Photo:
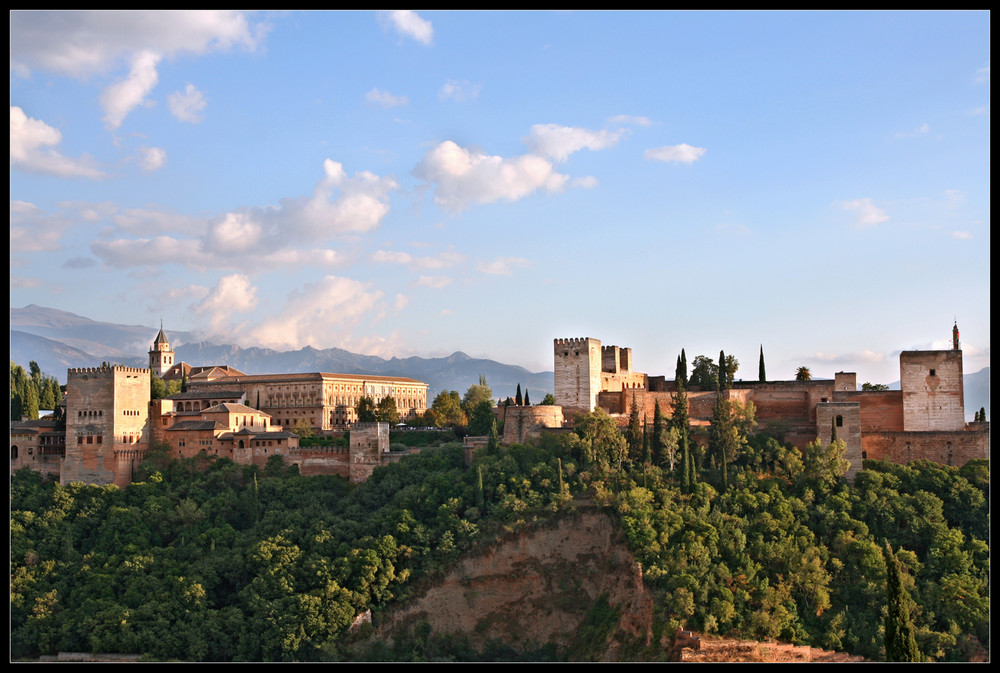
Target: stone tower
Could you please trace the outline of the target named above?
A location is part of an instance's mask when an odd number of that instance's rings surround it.
[[[554,383],[556,404],[563,407],[564,416],[571,418],[575,414],[592,412],[596,407],[598,394],[601,388],[602,352],[600,340],[589,338],[554,339]]]
[[[67,373],[66,418],[66,453],[59,480],[64,484],[76,481],[97,484],[114,484],[123,487],[130,483],[134,468],[141,459],[148,444],[150,391],[149,370],[122,366],[104,366],[96,368],[69,369]]]
[[[952,331],[953,348],[949,350],[923,351],[903,351],[900,355],[900,379],[903,396],[903,431],[959,431],[965,428],[962,352],[959,347],[957,322]]]
[[[174,364],[174,359],[175,355],[165,334],[161,324],[160,329],[155,339],[149,352],[149,364],[151,372],[154,376],[162,378]]]

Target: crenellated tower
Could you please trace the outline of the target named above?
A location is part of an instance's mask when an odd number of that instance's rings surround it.
[[[588,413],[594,410],[597,405],[598,394],[601,390],[602,350],[600,340],[589,338],[554,339],[554,383],[556,404],[563,407],[564,415],[569,418],[578,413]]]

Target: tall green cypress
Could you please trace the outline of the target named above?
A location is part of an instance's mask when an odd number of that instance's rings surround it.
[[[628,453],[628,458],[630,462],[637,463],[641,461],[642,440],[642,429],[640,423],[640,417],[635,393],[633,393],[629,417],[629,422],[627,431]]]
[[[887,607],[884,624],[884,640],[885,656],[888,661],[903,662],[916,662],[921,660],[914,633],[914,627],[909,609],[910,598],[902,585],[902,570],[898,559],[888,541],[885,540],[882,552],[886,566],[886,595]]]
[[[518,407],[523,405],[523,399],[520,385],[518,382],[517,386],[515,399],[515,403]]]
[[[682,348],[676,372],[675,391],[673,398],[673,408],[670,425],[678,430],[681,470],[681,487],[683,492],[690,493],[696,480],[696,474],[689,439],[689,413],[686,392],[686,357]]]
[[[763,349],[761,344],[760,348],[759,367],[759,382],[763,383],[766,382],[766,378],[765,369]]]
[[[487,455],[497,455],[499,452],[500,443],[499,442],[497,422],[494,416],[488,438],[487,449]]]
[[[655,403],[652,436],[650,443],[650,447],[651,461],[655,464],[662,465],[664,461],[663,453],[664,449],[662,441],[662,434],[664,430],[665,418],[663,414],[658,399]]]

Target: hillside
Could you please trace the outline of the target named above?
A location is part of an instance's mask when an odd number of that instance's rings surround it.
[[[398,638],[412,638],[414,625],[426,624],[425,632],[466,639],[472,648],[482,652],[498,643],[523,653],[549,648],[575,659],[620,660],[623,648],[630,650],[628,658],[633,660],[636,650],[652,645],[653,621],[653,600],[642,582],[641,571],[611,515],[589,508],[494,542],[487,549],[466,556],[441,579],[419,596],[387,610],[375,635],[390,642]],[[607,619],[596,619],[603,612]],[[588,649],[590,656],[580,657]]]

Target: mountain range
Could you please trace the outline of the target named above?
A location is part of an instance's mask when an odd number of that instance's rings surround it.
[[[176,359],[194,365],[229,365],[247,374],[318,372],[396,376],[413,378],[428,383],[429,402],[441,391],[457,390],[461,395],[483,375],[497,398],[514,397],[518,385],[528,391],[535,404],[554,389],[553,372],[532,372],[520,366],[504,364],[493,360],[473,358],[459,351],[445,357],[433,358],[414,357],[389,359],[357,354],[337,348],[319,350],[308,346],[294,351],[280,351],[264,348],[243,348],[232,344],[222,345],[199,341],[193,333],[168,331],[167,335],[176,353]],[[31,305],[23,308],[10,308],[11,360],[26,368],[31,360],[36,361],[43,372],[65,382],[66,368],[99,366],[104,361],[139,367],[148,367],[148,351],[157,332],[153,327],[99,322],[61,310]],[[982,406],[990,418],[990,367],[966,374],[964,380],[966,417],[969,421]],[[889,388],[900,389],[896,381]]]
[[[429,402],[441,391],[457,390],[461,395],[483,375],[497,398],[514,397],[518,384],[536,404],[554,390],[553,372],[531,372],[524,367],[471,357],[461,352],[438,358],[411,357],[390,359],[353,353],[339,348],[317,349],[308,346],[294,351],[280,351],[264,348],[243,348],[232,344],[222,345],[199,341],[189,332],[165,331],[176,354],[176,361],[196,365],[228,365],[249,374],[316,372],[394,376],[413,378],[428,383]],[[11,360],[27,369],[29,361],[35,360],[43,372],[64,382],[67,368],[99,366],[104,361],[138,367],[148,367],[148,352],[157,333],[155,327],[98,322],[69,312],[33,305],[22,308],[10,308]]]

